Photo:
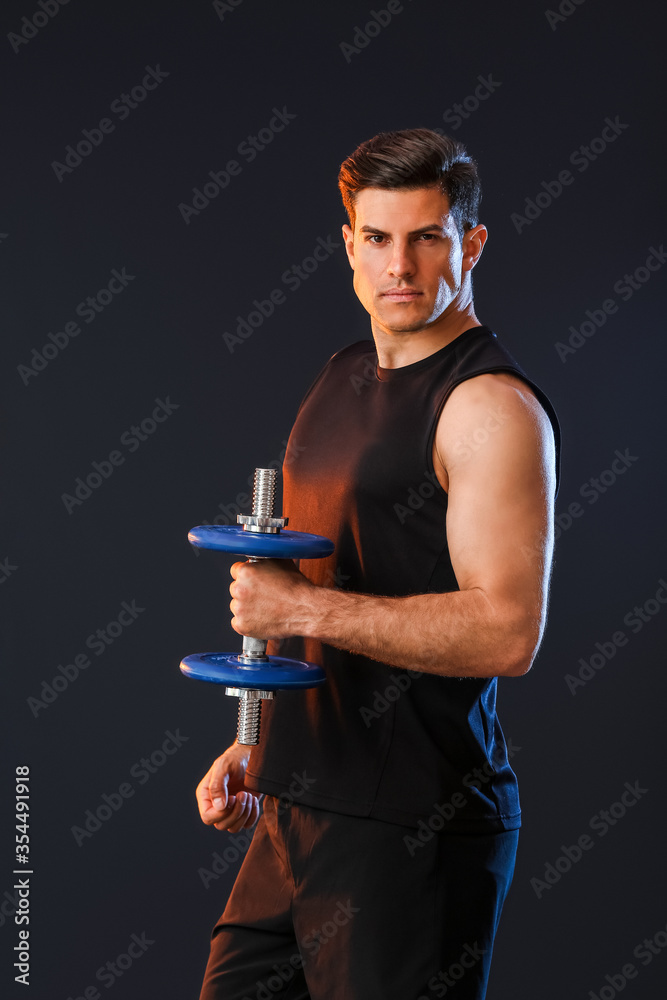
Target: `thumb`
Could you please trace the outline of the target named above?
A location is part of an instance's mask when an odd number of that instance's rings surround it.
[[[225,809],[229,805],[233,805],[235,801],[235,796],[228,796],[228,788],[229,774],[228,770],[216,767],[213,772],[209,786],[209,792],[212,803],[216,809],[221,810]]]

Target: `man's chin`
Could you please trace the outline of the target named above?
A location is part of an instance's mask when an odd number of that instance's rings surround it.
[[[402,323],[399,321],[378,317],[378,321],[385,330],[389,333],[402,334],[417,333],[423,331],[426,327],[428,321],[422,318],[413,322],[403,321]]]
[[[376,319],[388,333],[404,334],[417,333],[424,330],[429,326],[432,313],[427,313],[423,308],[415,308],[414,302],[411,308],[399,304],[392,308],[385,307],[377,311]]]

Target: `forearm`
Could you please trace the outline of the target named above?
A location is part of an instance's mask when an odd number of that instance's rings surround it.
[[[447,676],[481,677],[522,674],[529,668],[536,643],[531,629],[505,609],[496,609],[482,589],[401,597],[378,597],[314,586],[299,605],[292,627],[295,633],[398,667]]]

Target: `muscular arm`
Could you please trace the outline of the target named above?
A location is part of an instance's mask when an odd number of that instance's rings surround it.
[[[233,627],[241,633],[279,638],[294,635],[308,636],[398,667],[449,676],[513,676],[525,673],[533,662],[544,630],[553,542],[554,444],[550,421],[530,390],[516,378],[487,374],[457,385],[443,410],[436,433],[436,472],[448,488],[447,542],[460,591],[390,598],[346,592],[313,586],[291,563],[236,564],[232,567]]]

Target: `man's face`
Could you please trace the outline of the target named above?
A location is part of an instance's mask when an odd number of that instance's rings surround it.
[[[464,308],[471,295],[469,283],[464,283],[467,272],[472,269],[481,252],[481,245],[470,251],[470,236],[483,229],[482,246],[486,232],[483,226],[476,227],[461,239],[449,209],[448,199],[438,186],[413,190],[388,190],[370,187],[359,191],[355,202],[356,214],[354,235],[348,225],[342,228],[349,260],[354,272],[354,289],[359,299],[376,323],[387,332],[402,333],[421,331],[443,318]]]

